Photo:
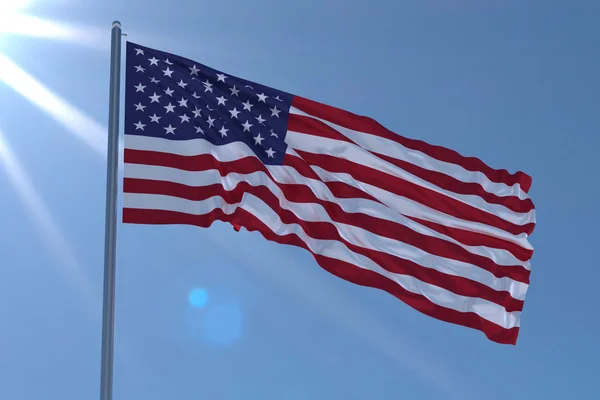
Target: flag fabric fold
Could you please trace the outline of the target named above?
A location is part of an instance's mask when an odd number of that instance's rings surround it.
[[[308,249],[322,268],[348,281],[386,291],[418,311],[438,319],[480,330],[493,342],[516,344],[525,297],[528,287],[533,249],[527,238],[535,228],[535,208],[528,194],[532,179],[524,173],[490,168],[479,159],[462,156],[455,151],[398,135],[372,119],[230,75],[185,58],[128,42],[126,56],[123,222],[138,224],[185,224],[208,227],[216,220],[231,223],[236,230],[258,231],[268,240]]]

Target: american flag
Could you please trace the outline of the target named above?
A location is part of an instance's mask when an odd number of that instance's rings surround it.
[[[520,317],[529,283],[532,248],[527,239],[535,227],[535,208],[527,194],[532,179],[524,173],[493,169],[476,158],[465,157],[452,150],[397,135],[371,119],[217,71],[192,60],[128,42],[126,54],[125,127],[123,221],[128,224],[189,224],[208,228],[216,219],[260,233],[268,240],[306,248],[322,268],[339,277],[356,284],[382,289],[425,315],[482,331],[492,341],[515,345],[519,331]]]

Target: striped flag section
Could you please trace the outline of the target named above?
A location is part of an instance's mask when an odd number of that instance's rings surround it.
[[[527,239],[535,227],[535,208],[527,194],[532,179],[524,173],[493,169],[476,158],[465,157],[452,150],[399,136],[372,119],[237,78],[227,76],[193,61],[128,42],[127,63],[123,217],[124,223],[147,224],[188,224],[208,228],[216,219],[259,232],[268,240],[302,247],[311,253],[322,268],[347,281],[384,290],[415,309],[434,318],[480,330],[495,343],[516,344],[525,296],[529,285],[530,262],[533,250]],[[180,98],[190,102],[169,112],[169,106]],[[232,111],[239,109],[247,114],[244,118]],[[173,96],[167,94],[170,87],[177,88]],[[268,110],[282,109],[276,117]],[[176,72],[168,76],[163,72],[170,69]],[[273,142],[261,143],[263,136]]]

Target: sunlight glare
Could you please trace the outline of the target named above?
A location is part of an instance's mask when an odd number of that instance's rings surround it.
[[[0,128],[0,171],[3,170],[8,178],[43,238],[57,255],[65,268],[68,274],[65,274],[83,300],[88,314],[97,320],[99,316],[98,312],[102,305],[99,301],[99,297],[97,291],[82,271],[71,246],[38,192],[28,174],[6,141]],[[115,357],[125,365],[130,374],[136,374],[137,363],[130,353],[131,347],[126,337],[121,339],[121,344]]]
[[[3,12],[0,5],[0,34],[4,33],[32,37],[50,39],[68,42],[102,50],[108,50],[110,46],[106,31],[95,28],[75,25],[48,20],[33,16],[20,13]],[[0,0],[1,5],[3,0]]]
[[[32,219],[43,238],[57,254],[62,264],[68,271],[71,279],[73,279],[76,286],[85,296],[88,303],[93,303],[92,293],[89,282],[80,270],[79,266],[71,247],[36,189],[29,176],[12,150],[7,144],[1,131],[0,132],[0,169],[4,170],[8,178]]]
[[[49,89],[39,82],[2,53],[0,53],[0,81],[3,81],[30,101],[39,107],[100,155],[105,156],[107,148],[107,129],[92,118],[88,116],[62,98],[55,94]]]
[[[31,0],[0,0],[0,14],[7,14],[25,9],[31,2]]]

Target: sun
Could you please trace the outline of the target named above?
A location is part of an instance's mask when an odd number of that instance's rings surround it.
[[[28,6],[31,0],[0,0],[0,14],[7,14],[13,12],[17,12],[22,10]]]

